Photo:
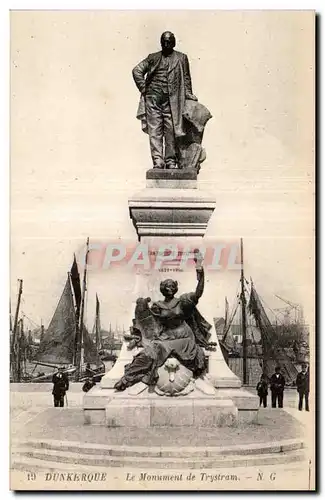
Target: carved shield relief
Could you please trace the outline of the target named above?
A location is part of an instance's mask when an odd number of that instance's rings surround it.
[[[183,395],[187,394],[193,390],[192,378],[193,376],[192,372],[180,363],[177,359],[173,358],[169,358],[158,370],[159,379],[155,387],[155,392],[160,395],[170,396],[174,396]]]

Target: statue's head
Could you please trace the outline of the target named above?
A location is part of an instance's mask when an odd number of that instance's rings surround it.
[[[165,297],[170,298],[174,296],[177,293],[178,289],[178,282],[171,279],[166,279],[160,283],[160,290],[162,294]]]
[[[165,31],[161,36],[160,41],[162,49],[163,52],[167,54],[172,52],[176,44],[176,40],[174,34],[169,31]]]

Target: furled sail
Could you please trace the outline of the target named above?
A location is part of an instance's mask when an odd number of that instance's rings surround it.
[[[81,301],[81,292],[80,279],[76,258],[74,254],[74,258],[70,273],[71,281],[74,293],[75,300],[76,304],[77,314],[79,318],[79,316]]]
[[[84,362],[98,365],[101,364],[97,349],[95,344],[91,338],[84,324],[83,328],[83,332],[82,337],[83,341],[83,345],[84,353],[83,351]]]
[[[76,324],[75,311],[72,292],[69,277],[68,277],[62,294],[52,319],[49,326],[41,340],[35,361],[54,364],[72,364],[73,360]]]
[[[276,333],[266,313],[262,303],[252,282],[248,309],[253,316],[259,329],[260,329],[263,354],[263,371],[267,376],[271,376],[274,371],[276,365],[279,365],[284,371],[286,382],[290,384],[295,382],[298,371],[284,350],[276,346]]]

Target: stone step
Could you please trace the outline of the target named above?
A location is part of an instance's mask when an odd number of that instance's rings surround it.
[[[40,440],[31,440],[12,443],[12,452],[19,448],[43,450],[47,450],[72,452],[87,455],[121,456],[142,457],[171,457],[190,458],[194,456],[198,457],[208,457],[240,455],[259,455],[269,453],[282,453],[302,449],[304,444],[302,439],[298,439],[284,440],[280,442],[261,443],[240,445],[216,446],[205,446],[199,447],[191,446],[187,447],[143,446],[108,445],[88,443],[79,443],[74,441]]]
[[[283,463],[290,463],[305,460],[305,451],[301,449],[288,452],[276,453],[268,453],[244,456],[240,455],[226,456],[220,455],[216,457],[178,457],[118,456],[114,456],[99,454],[82,454],[79,452],[60,451],[47,449],[36,449],[25,447],[12,450],[11,461],[11,468],[15,469],[22,464],[27,464],[31,467],[31,460],[38,460],[44,463],[45,469],[47,463],[66,464],[70,466],[80,466],[96,467],[100,466],[117,467],[158,468],[162,469],[169,468],[202,469],[201,468],[245,467],[259,465],[269,465]]]
[[[10,468],[11,472],[17,471],[30,472],[53,472],[57,473],[64,472],[82,473],[101,472],[107,472],[107,466],[98,466],[86,465],[78,464],[77,470],[75,464],[64,463],[60,463],[56,461],[46,460],[33,458],[21,455],[15,458],[15,460],[12,456],[11,462],[11,466]]]

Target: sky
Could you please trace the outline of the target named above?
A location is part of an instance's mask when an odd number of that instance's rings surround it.
[[[210,220],[205,237],[207,243],[217,241],[230,242],[244,240],[245,275],[252,278],[258,291],[270,307],[285,307],[275,294],[304,305],[306,320],[311,325],[314,320],[314,118],[313,16],[311,12],[277,11],[233,12],[81,11],[11,11],[11,299],[13,311],[16,303],[18,277],[24,280],[22,311],[36,323],[48,325],[63,289],[73,258],[88,237],[93,241],[136,244],[137,238],[128,210],[128,198],[145,187],[145,171],[151,167],[148,140],[135,117],[139,96],[131,75],[131,68],[150,53],[159,50],[159,37],[164,30],[171,30],[176,34],[177,49],[189,56],[194,92],[214,116],[207,124],[203,143],[207,153],[198,178],[198,188],[213,193],[216,199],[216,208]],[[138,278],[123,266],[89,273],[86,318],[90,330],[94,321],[96,292],[100,298],[102,325],[128,325],[132,316],[132,302],[139,287]],[[225,295],[232,304],[238,289],[239,271],[228,270],[220,272],[207,272],[206,288],[201,307],[208,320],[223,315]],[[179,278],[181,293],[195,288],[195,272],[191,270]]]

